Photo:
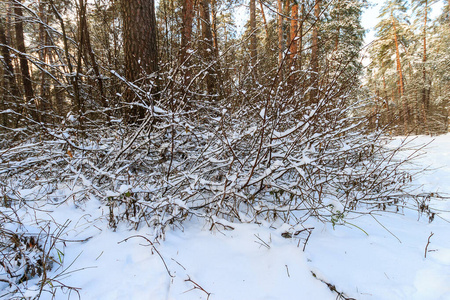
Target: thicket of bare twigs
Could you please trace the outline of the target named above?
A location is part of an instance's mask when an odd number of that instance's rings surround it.
[[[167,225],[176,225],[193,215],[211,221],[216,217],[247,222],[257,222],[259,218],[282,219],[286,222],[300,223],[311,216],[330,221],[336,215],[358,208],[362,204],[381,207],[403,201],[402,187],[411,177],[399,169],[401,161],[395,161],[396,150],[386,148],[381,133],[364,132],[364,118],[351,117],[356,105],[349,103],[345,96],[333,97],[336,86],[325,92],[318,103],[306,103],[301,94],[291,90],[287,93],[280,89],[254,91],[250,97],[262,99],[241,104],[237,108],[227,104],[228,100],[210,101],[201,97],[198,102],[191,101],[189,110],[175,109],[171,103],[174,99],[161,94],[158,101],[153,97],[144,118],[137,125],[127,125],[113,118],[106,122],[97,121],[88,126],[86,120],[81,128],[77,116],[69,115],[61,125],[50,128],[43,126],[38,130],[24,130],[20,133],[28,137],[27,142],[11,142],[4,146],[1,153],[2,162],[0,173],[4,201],[25,201],[13,191],[22,188],[43,187],[50,200],[53,192],[68,185],[77,186],[76,194],[55,201],[87,201],[93,195],[109,207],[109,220],[111,228],[124,219],[136,228],[143,224],[154,226],[158,235],[162,235]]]
[[[69,294],[78,293],[77,288],[65,285],[61,280],[68,267],[64,265],[63,240],[61,236],[69,223],[59,224],[53,221],[36,221],[35,226],[27,225],[27,216],[19,215],[25,211],[20,206],[28,206],[27,202],[34,202],[38,200],[33,197],[26,199],[14,197],[4,193],[0,215],[0,299],[39,299],[43,293],[54,295],[57,290],[61,289]],[[36,194],[32,192],[32,196],[45,195],[45,191],[42,193],[36,190]],[[53,275],[49,275],[50,270],[57,270]],[[29,213],[33,212],[30,206]]]

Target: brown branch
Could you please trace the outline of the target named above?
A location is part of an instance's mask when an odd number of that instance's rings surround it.
[[[427,244],[426,244],[424,256],[425,258],[427,257],[428,247],[430,243],[430,240],[431,238],[434,234],[432,231],[430,235],[428,238]]]
[[[133,235],[135,236],[131,236],[117,243],[119,244],[123,242],[127,242],[128,240],[132,238],[139,237],[144,239],[151,245],[154,250],[158,255],[161,259],[164,265],[169,276],[173,278],[175,276],[171,274],[165,261],[161,254],[157,249],[152,241],[146,237],[142,235]]]
[[[197,289],[198,289],[202,291],[207,294],[207,300],[208,300],[211,294],[211,293],[206,291],[204,288],[194,281],[188,276],[188,279],[185,280],[185,282],[190,282],[195,285],[194,286],[193,289],[190,290]],[[185,292],[191,291],[189,290]]]

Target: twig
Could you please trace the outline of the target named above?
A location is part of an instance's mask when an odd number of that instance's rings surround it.
[[[135,236],[131,236],[117,243],[119,244],[123,242],[127,242],[129,239],[139,237],[145,239],[152,247],[161,259],[164,265],[169,276],[173,278],[175,276],[171,274],[165,261],[161,254],[157,249],[152,241],[150,241],[147,237],[140,235],[133,235]]]
[[[288,277],[290,278],[290,275],[289,270],[287,265],[285,265]]]
[[[194,286],[193,289],[186,291],[185,293],[190,291],[194,289],[198,289],[202,291],[207,294],[207,300],[208,300],[211,294],[211,293],[206,291],[204,288],[194,281],[188,276],[188,279],[185,280],[185,282],[190,282],[195,285]]]
[[[255,237],[260,241],[262,242],[260,243],[256,241],[255,242],[261,245],[267,247],[265,248],[270,249],[270,245],[269,245],[258,236],[260,235],[254,234]]]
[[[180,266],[186,271],[186,268],[177,261],[175,259],[171,258],[171,260],[178,264]]]
[[[77,240],[73,240],[63,239],[59,237],[57,237],[58,240],[64,242],[82,243],[86,242],[93,238],[93,236],[89,236],[91,237],[88,237],[84,239]]]
[[[322,279],[318,277],[317,276],[314,272],[311,271],[313,277],[325,284],[327,285],[330,290],[331,291],[337,293],[337,297],[336,299],[352,300],[356,300],[356,299],[346,296],[343,292],[339,292],[336,288],[336,286],[330,283],[329,283]]]
[[[308,230],[308,237],[306,238],[302,251],[303,249],[303,253],[305,251],[306,247],[307,244],[312,233],[312,230]],[[313,227],[312,229],[314,229]]]
[[[434,234],[432,231],[430,235],[428,238],[427,244],[426,244],[424,256],[425,258],[427,257],[428,247],[430,243],[430,240],[431,238]]]
[[[370,217],[371,215],[373,219],[374,218],[375,221],[387,231],[399,241],[399,243],[402,243],[400,239],[388,229],[380,222],[374,217],[372,213],[369,213]]]

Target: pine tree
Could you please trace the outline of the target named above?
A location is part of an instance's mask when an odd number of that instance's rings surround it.
[[[132,83],[147,78],[154,73],[158,71],[158,52],[156,34],[157,30],[156,25],[154,0],[121,0],[121,6],[123,21],[123,34],[126,72],[125,70],[126,79]],[[140,108],[135,107],[132,112],[133,117],[143,117],[144,111]],[[134,102],[134,95],[128,91],[126,98],[128,102]],[[149,84],[148,80],[144,80],[144,84]]]
[[[428,130],[428,123],[427,116],[429,112],[430,102],[430,95],[431,91],[430,83],[427,77],[427,35],[429,18],[430,6],[436,1],[424,0],[412,0],[413,8],[416,14],[418,19],[422,19],[421,33],[422,33],[423,48],[422,63],[422,70],[421,91],[421,110],[422,120],[424,124],[427,132]]]
[[[393,50],[395,54],[395,61],[398,80],[398,93],[402,106],[403,130],[406,135],[409,131],[409,109],[407,99],[405,96],[405,83],[403,71],[402,60],[400,52],[400,46],[402,35],[403,26],[406,19],[405,13],[407,9],[406,3],[402,0],[388,0],[381,9],[380,18],[383,18],[376,26],[378,41],[378,55],[380,59],[385,60],[389,58],[385,56],[391,52],[387,50]],[[387,45],[390,49],[386,49]]]

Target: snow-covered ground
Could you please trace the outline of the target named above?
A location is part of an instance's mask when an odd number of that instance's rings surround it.
[[[311,219],[303,226],[308,229],[291,238],[283,233],[301,230],[280,224],[233,224],[218,220],[214,229],[195,220],[187,221],[183,227],[166,233],[165,240],[152,244],[152,229],[143,227],[138,231],[131,231],[120,225],[115,232],[107,227],[107,212],[100,203],[92,200],[76,208],[73,202],[67,201],[62,205],[36,212],[32,217],[41,220],[52,217],[59,225],[71,220],[62,237],[67,240],[59,250],[65,254],[63,267],[50,272],[46,277],[54,278],[68,286],[77,288],[81,299],[209,299],[213,300],[268,299],[339,299],[338,292],[344,293],[343,297],[358,299],[450,299],[450,201],[439,198],[430,205],[441,213],[430,223],[426,214],[420,215],[412,204],[400,209],[399,213],[373,211],[365,214],[349,214],[344,217],[345,225],[324,224]],[[418,188],[430,192],[438,192],[443,196],[450,196],[450,135],[435,137],[418,137],[410,143],[417,145],[433,141],[419,159],[416,164],[430,167],[431,171],[421,174],[414,182]],[[67,290],[56,289],[56,299],[68,299]],[[32,296],[37,280],[30,280],[27,295]],[[78,299],[78,294],[72,291],[70,299]],[[52,296],[47,293],[41,299],[48,299]],[[54,288],[59,284],[53,281]]]

